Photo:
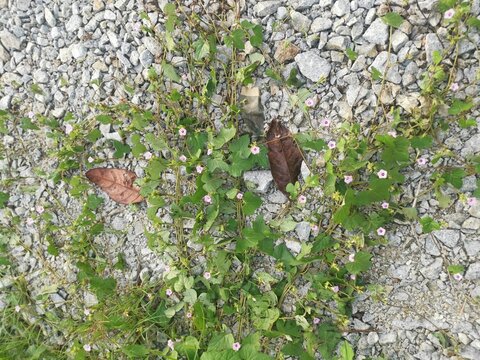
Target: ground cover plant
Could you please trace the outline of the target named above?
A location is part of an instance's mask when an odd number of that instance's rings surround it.
[[[425,234],[443,226],[431,216],[418,217],[415,198],[402,196],[406,170],[416,168],[421,171],[432,165],[436,170],[422,192],[433,192],[441,208],[448,208],[457,197],[473,206],[480,194],[478,189],[472,194],[460,193],[464,177],[480,173],[479,157],[461,158],[444,149],[437,135],[452,126],[473,127],[477,122],[468,116],[475,103],[469,98],[457,99],[454,78],[458,48],[466,29],[479,28],[478,20],[470,14],[469,2],[439,1],[438,10],[448,25],[451,48],[434,53],[434,63],[426,70],[422,84],[423,105],[409,115],[398,108],[387,108],[379,98],[372,127],[364,130],[355,121],[339,123],[325,117],[318,127],[291,135],[280,130],[280,138],[296,148],[273,166],[268,154],[275,141],[263,135],[270,121],[248,115],[238,95],[243,87],[253,86],[257,77],[269,76],[272,83],[288,92],[291,106],[308,118],[320,99],[314,94],[320,82],[308,87],[293,69],[286,77],[278,64],[263,51],[263,27],[238,16],[226,27],[222,21],[186,11],[180,3],[169,3],[163,8],[164,28],[159,34],[145,13],[142,30],[159,40],[164,53],[148,71],[149,90],[156,99],[154,107],[147,109],[127,99],[92,105],[92,114],[83,120],[68,112],[61,120],[35,114],[1,111],[0,132],[13,135],[21,148],[24,134],[48,138],[47,152],[56,169],[50,173],[34,166],[34,176],[48,181],[52,187],[65,187],[78,206],[71,210],[49,189],[49,201],[24,217],[9,210],[10,190],[16,180],[14,175],[3,181],[0,202],[4,219],[1,226],[0,257],[1,290],[7,289],[0,328],[0,355],[4,358],[63,358],[262,359],[295,357],[301,359],[354,359],[354,350],[345,335],[355,331],[349,327],[352,301],[358,293],[377,289],[363,280],[372,263],[371,248],[383,244],[396,221],[420,225]],[[149,249],[163,256],[165,265],[154,274],[140,272],[131,282],[119,281],[117,274],[129,267],[124,250],[112,254],[104,240],[119,234],[100,214],[108,206],[122,212],[131,212],[148,218],[142,230]],[[264,199],[243,176],[248,170],[271,168],[283,197],[275,217],[265,217]],[[12,253],[16,248],[42,264],[42,273],[52,284],[33,294]],[[21,235],[26,226],[37,229],[44,252],[34,251]],[[405,20],[393,10],[382,17],[391,34]],[[384,88],[389,65],[381,72],[373,67],[370,82]],[[115,127],[120,137],[103,141],[101,127]],[[299,160],[304,162],[301,179],[288,184],[278,174],[288,168],[286,179],[297,179]],[[73,280],[52,263],[62,261],[75,270]],[[302,242],[297,241],[298,224],[307,222],[309,230]],[[452,276],[461,279],[464,269],[461,264],[449,264]],[[142,164],[141,176],[128,171],[131,163]],[[60,290],[70,295],[65,303],[51,296]],[[36,192],[35,184],[24,184],[23,192]],[[353,62],[357,56],[354,47],[345,53]],[[12,162],[16,155],[5,150],[4,157]],[[172,59],[180,56],[184,61],[180,67]],[[32,87],[34,95],[43,89]],[[93,300],[86,305],[85,296]]]

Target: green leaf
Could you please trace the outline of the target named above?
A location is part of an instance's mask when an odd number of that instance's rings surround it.
[[[441,227],[439,223],[434,220],[430,217],[428,216],[426,216],[420,219],[420,223],[422,226],[422,232],[425,233],[429,233],[435,230],[439,230]]]
[[[0,191],[0,209],[5,208],[9,199],[9,194],[4,192]]]
[[[198,350],[200,347],[199,341],[194,337],[192,336],[186,336],[184,340],[181,342],[175,345],[175,350],[179,352],[180,354],[185,355],[187,360],[194,360],[198,359],[197,354]]]
[[[461,168],[454,168],[449,171],[445,172],[442,176],[442,178],[456,188],[459,189],[462,187],[463,183],[463,179],[466,175],[465,170]]]
[[[147,133],[145,136],[145,138],[146,140],[155,151],[161,151],[168,148],[166,143],[163,138],[158,137],[151,133]]]
[[[201,38],[197,40],[193,43],[193,45],[195,50],[194,54],[194,58],[197,62],[208,56],[210,52],[210,46],[208,42]]]
[[[336,190],[335,186],[337,177],[333,174],[327,174],[327,175],[324,188],[324,194],[325,196],[329,196],[333,194]]]
[[[352,61],[354,61],[358,58],[358,54],[353,50],[351,48],[347,48],[346,50],[346,54],[348,58]]]
[[[286,80],[286,84],[289,86],[298,88],[302,86],[303,82],[299,79],[297,78],[298,72],[299,71],[295,68],[294,68],[292,69],[291,69],[290,73],[287,79]]]
[[[94,143],[99,139],[103,136],[102,135],[101,131],[97,128],[95,128],[88,133],[87,138],[90,142]]]
[[[457,0],[439,0],[438,5],[438,9],[442,12],[444,12],[454,7],[457,2]]]
[[[457,115],[464,112],[469,111],[473,106],[474,105],[472,101],[462,101],[458,99],[454,99],[452,104],[447,112],[451,115]]]
[[[242,135],[241,137],[233,141],[229,144],[229,150],[233,153],[234,153],[241,158],[244,159],[248,158],[250,156],[251,152],[249,145],[250,145],[250,140],[249,135]]]
[[[281,83],[282,79],[281,75],[270,68],[267,68],[265,71],[265,75],[266,75],[272,79]]]
[[[197,292],[193,289],[188,289],[184,292],[183,296],[184,295],[183,301],[184,301],[189,304],[192,305],[197,301]]]
[[[116,151],[115,151],[113,156],[116,158],[121,158],[125,155],[129,153],[130,153],[131,149],[129,145],[127,144],[123,144],[122,142],[115,140],[113,140],[113,145]]]
[[[477,18],[473,16],[469,18],[468,18],[466,22],[468,26],[477,27],[475,28],[480,29],[480,19]]]
[[[463,118],[459,120],[459,126],[462,128],[467,128],[477,126],[477,120],[476,120],[472,118],[468,119]]]
[[[382,17],[383,22],[390,26],[394,27],[395,28],[399,28],[403,22],[404,20],[402,16],[395,12],[392,12],[388,13]]]
[[[372,72],[371,70],[372,79],[378,81],[382,80],[382,74],[379,70],[372,66]]]
[[[137,344],[130,344],[132,345],[127,345],[122,347],[122,350],[124,354],[131,358],[146,358],[147,356],[150,352],[148,348],[143,345]]]
[[[432,57],[433,62],[435,65],[439,65],[440,64],[442,60],[442,56],[440,51],[436,50],[434,52],[433,50]]]
[[[350,262],[345,265],[346,269],[351,273],[354,274],[358,274],[365,271],[369,270],[371,266],[371,260],[370,260],[372,256],[371,254],[367,252],[360,251],[355,254],[354,262]]]
[[[341,359],[344,360],[353,360],[354,358],[354,352],[352,347],[349,342],[345,341],[341,344],[340,351]]]
[[[180,82],[181,78],[180,77],[177,73],[173,65],[170,64],[163,61],[161,65],[164,75],[169,79],[174,82]]]
[[[110,277],[106,278],[101,278],[97,276],[93,276],[90,280],[90,286],[97,296],[100,301],[101,301],[110,296],[114,294],[116,286],[116,280]]]
[[[226,127],[222,128],[217,136],[213,139],[212,144],[216,150],[220,149],[221,147],[232,139],[233,139],[236,133],[236,128],[233,126],[228,128]]]
[[[138,158],[139,157],[145,153],[147,149],[141,142],[141,136],[138,134],[134,134],[131,136],[131,140],[133,144],[132,150],[132,154],[136,157]]]
[[[242,208],[245,215],[253,215],[256,209],[260,207],[262,203],[262,202],[261,198],[249,191],[244,194]]]
[[[206,208],[206,222],[203,228],[204,231],[208,231],[211,227],[215,221],[219,214],[219,202],[217,198],[216,198],[214,202],[215,203],[211,205]]]
[[[256,25],[252,28],[253,34],[254,35],[250,37],[250,42],[252,46],[259,48],[262,46],[263,42],[263,29],[261,25]]]
[[[420,149],[426,149],[431,147],[432,146],[433,138],[430,136],[427,135],[423,136],[417,136],[412,138],[411,141],[411,145],[413,148]]]
[[[449,265],[447,269],[449,273],[453,274],[462,273],[466,270],[465,269],[463,265]]]
[[[21,119],[20,127],[24,130],[39,130],[39,127],[35,124],[34,124],[30,118],[29,118],[26,117]]]
[[[243,50],[245,47],[245,31],[242,29],[236,29],[231,32],[232,44],[233,42],[234,47],[240,50]]]
[[[412,220],[417,219],[418,215],[418,212],[416,208],[410,207],[406,207],[401,209],[401,212],[407,219]]]
[[[101,114],[96,116],[96,120],[102,124],[111,124],[113,122],[113,118],[109,115],[103,114]]]
[[[329,360],[334,358],[335,350],[339,341],[341,340],[341,335],[338,330],[333,324],[329,323],[323,323],[318,326],[317,332],[317,337],[319,340],[319,350],[324,359]]]

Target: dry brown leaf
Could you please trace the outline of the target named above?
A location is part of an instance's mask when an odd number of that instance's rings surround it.
[[[133,186],[133,183],[136,178],[135,173],[129,170],[112,168],[97,168],[87,171],[85,175],[89,180],[97,185],[113,200],[122,204],[128,204],[137,203],[142,201],[145,199],[139,194],[139,189]]]
[[[282,192],[288,196],[286,189],[287,184],[290,183],[294,184],[298,179],[300,173],[303,156],[301,151],[298,147],[293,138],[290,131],[282,124],[276,120],[272,120],[269,126],[269,129],[266,135],[268,151],[268,156],[270,164],[271,172],[277,186]]]

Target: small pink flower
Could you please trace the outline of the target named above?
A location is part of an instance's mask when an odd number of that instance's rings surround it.
[[[148,151],[144,153],[143,156],[146,160],[150,160],[152,158],[153,154],[150,152]]]
[[[313,98],[309,98],[305,100],[305,104],[307,107],[311,107],[315,106],[316,102]]]
[[[211,155],[213,151],[211,148],[208,148],[207,151],[207,155]]]
[[[73,126],[70,124],[66,124],[65,127],[65,132],[67,135],[71,133],[73,130]]]
[[[453,276],[454,279],[458,281],[461,281],[463,278],[462,274],[458,273],[455,273]]]
[[[329,141],[327,145],[329,149],[333,149],[336,148],[336,142],[332,140],[333,141]]]
[[[89,156],[87,160],[89,164],[90,163],[93,163],[94,162],[94,158],[90,157]]]
[[[197,173],[200,174],[202,173],[204,169],[201,165],[197,165],[196,168]]]
[[[300,195],[298,198],[298,202],[301,204],[305,204],[307,200],[307,199],[304,195]]]
[[[355,260],[355,253],[351,253],[353,254],[350,254],[348,258],[350,262],[354,262]]]
[[[192,313],[191,312],[187,312],[186,315],[186,316],[188,319],[192,318]]]
[[[387,202],[383,202],[381,205],[382,208],[384,209],[388,209],[389,207],[389,203]]]
[[[203,201],[207,204],[210,204],[212,202],[212,198],[208,195],[206,195],[203,197]]]
[[[85,316],[89,316],[91,312],[90,311],[87,307],[85,310],[84,308],[84,314]]]
[[[165,290],[167,291],[165,292],[167,296],[171,296],[173,293],[173,291],[169,288]]]
[[[331,122],[329,119],[325,118],[323,119],[322,119],[320,124],[322,125],[320,126],[326,127],[330,126]]]
[[[36,209],[37,213],[42,214],[44,211],[45,210],[43,206],[39,205],[38,204],[35,208],[35,211]]]
[[[351,280],[356,280],[356,275],[355,274],[351,274],[350,277]]]
[[[174,344],[175,344],[173,340],[169,339],[167,342],[167,345],[173,352],[174,348]]]
[[[397,135],[396,131],[390,131],[386,133],[388,134],[388,135],[395,138],[397,137]]]
[[[387,178],[388,174],[387,171],[382,169],[383,170],[380,170],[377,174],[380,179],[383,179]]]
[[[338,286],[334,286],[333,285],[332,290],[334,293],[338,293],[339,291],[339,287]]]
[[[351,183],[353,180],[353,176],[349,175],[345,175],[347,176],[344,176],[344,182],[347,184]]]
[[[314,317],[313,320],[313,324],[316,325],[320,323],[320,319],[316,317]]]
[[[31,120],[32,119],[35,117],[35,113],[32,111],[31,110],[28,114],[28,116]]]
[[[470,206],[475,206],[477,203],[477,199],[475,197],[471,197],[467,199],[467,204]]]
[[[89,344],[85,344],[83,347],[83,348],[86,352],[90,352],[91,350],[91,345]]]
[[[29,218],[26,219],[26,223],[29,227],[30,226],[34,224],[34,220],[33,219],[29,217]]]
[[[458,91],[459,87],[458,83],[452,83],[450,87],[450,90],[454,92]]]
[[[319,230],[319,229],[318,225],[314,224],[311,226],[311,229],[313,233],[317,233]]]
[[[172,270],[171,269],[169,265],[166,265],[164,269],[165,274],[166,273],[168,273]]]
[[[455,11],[454,9],[450,9],[448,10],[444,13],[444,17],[445,19],[449,19],[453,18],[454,14],[455,16]]]
[[[239,192],[240,193],[237,193],[236,197],[238,200],[242,200],[243,198],[243,193]]]
[[[260,148],[257,146],[252,146],[251,149],[251,153],[255,155],[259,154],[260,152]]]
[[[241,349],[241,344],[239,342],[235,342],[234,344],[233,342],[232,349],[235,351],[239,351],[240,347]]]
[[[376,231],[379,236],[382,236],[386,234],[386,230],[382,227],[381,227],[376,230]]]
[[[184,73],[183,73],[181,77],[183,81],[187,81],[188,79],[188,74]]]
[[[209,272],[204,272],[203,277],[204,275],[204,278],[208,280],[209,279],[211,278],[211,273]]]
[[[182,162],[186,162],[187,159],[185,155],[181,155],[179,158],[180,161]]]
[[[21,307],[18,305],[16,305],[15,308],[15,312],[19,313],[21,311]]]
[[[179,135],[183,137],[184,136],[187,134],[187,130],[186,129],[182,127],[182,128],[179,129]]]
[[[417,164],[421,166],[425,165],[427,163],[427,159],[422,157],[421,157],[417,159]]]

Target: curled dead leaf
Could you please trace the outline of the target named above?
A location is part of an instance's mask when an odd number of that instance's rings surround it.
[[[136,178],[135,173],[129,170],[112,168],[95,168],[86,172],[86,176],[89,180],[97,185],[113,200],[122,204],[128,204],[137,203],[142,201],[145,199],[139,194],[139,189],[133,186],[133,183]]]
[[[303,155],[293,138],[291,132],[282,124],[276,120],[272,120],[269,127],[266,137],[267,140],[268,154],[271,172],[277,186],[282,192],[288,196],[286,189],[287,184],[290,183],[294,184],[298,179],[300,172],[303,159]]]

